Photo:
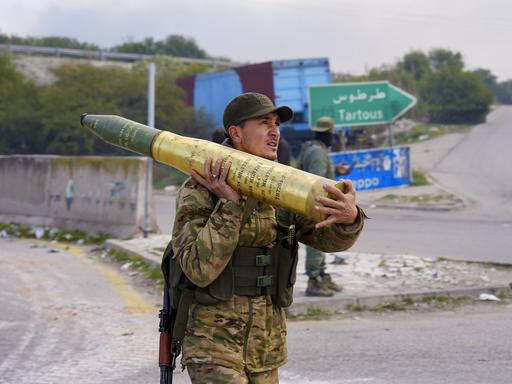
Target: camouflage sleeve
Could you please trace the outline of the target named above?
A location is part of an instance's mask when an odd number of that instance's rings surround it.
[[[303,169],[308,172],[319,176],[326,177],[328,166],[325,155],[321,149],[317,145],[313,145],[307,149],[307,151],[305,154],[303,162]]]
[[[174,255],[179,259],[182,268],[187,277],[195,284],[200,287],[204,287],[210,284],[217,278],[227,265],[238,243],[244,205],[221,199],[214,204],[214,200],[208,190],[190,178],[180,190],[176,202],[176,215],[172,234]]]
[[[302,216],[280,210],[278,213],[278,219],[281,224],[287,226],[295,224],[297,231],[298,241],[324,252],[335,252],[347,250],[354,244],[363,228],[364,221],[367,217],[363,210],[358,206],[358,215],[355,222],[350,225],[338,224],[325,227],[319,229],[315,229],[315,222]]]

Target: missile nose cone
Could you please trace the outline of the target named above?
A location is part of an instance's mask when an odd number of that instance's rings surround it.
[[[90,129],[96,135],[105,141],[119,147],[147,156],[151,156],[151,148],[153,140],[161,131],[156,129],[118,116],[110,115],[92,115],[84,113],[80,118],[81,125]]]
[[[83,127],[84,125],[83,121],[84,119],[87,115],[87,113],[83,113],[80,117],[80,122]]]

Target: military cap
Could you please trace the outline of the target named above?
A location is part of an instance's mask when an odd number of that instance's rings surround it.
[[[224,111],[223,120],[224,128],[227,129],[232,125],[238,125],[244,121],[253,118],[265,115],[273,112],[277,113],[281,122],[285,122],[289,120],[293,117],[293,111],[287,106],[276,107],[270,99],[270,98],[263,94],[252,92],[248,92],[235,97],[226,107]]]
[[[331,117],[323,116],[325,117],[320,117],[316,122],[315,126],[312,127],[312,130],[316,132],[326,132],[334,129],[334,122],[332,118]]]

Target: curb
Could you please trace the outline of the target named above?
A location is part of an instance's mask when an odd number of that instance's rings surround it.
[[[477,297],[482,293],[491,293],[495,295],[512,293],[512,283],[509,285],[502,285],[487,287],[457,288],[432,291],[410,292],[394,294],[341,298],[333,298],[295,301],[288,309],[289,313],[293,315],[302,315],[307,314],[309,309],[314,308],[320,308],[329,314],[333,314],[338,311],[347,310],[347,307],[352,305],[364,308],[370,308],[382,305],[402,302],[407,299],[415,301],[420,301],[423,299],[431,297],[448,297],[452,298],[469,297]]]
[[[370,208],[395,209],[413,210],[428,211],[446,212],[447,211],[458,210],[463,208],[467,205],[462,201],[458,201],[452,205],[446,204],[431,205],[409,204],[383,204],[374,202],[367,204],[361,206],[366,209]]]
[[[122,241],[114,239],[108,239],[105,243],[105,247],[108,249],[114,249],[125,252],[130,255],[142,258],[145,261],[153,267],[160,267],[161,263],[161,258],[147,253],[148,252],[141,253],[134,251],[126,246]]]

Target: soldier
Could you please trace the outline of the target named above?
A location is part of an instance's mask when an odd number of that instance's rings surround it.
[[[204,176],[193,173],[180,189],[177,198],[177,209],[173,232],[173,251],[186,277],[195,285],[194,300],[190,308],[184,340],[182,364],[186,365],[192,383],[278,383],[278,368],[287,361],[285,312],[283,308],[291,304],[298,244],[292,239],[296,236],[300,241],[327,251],[348,249],[355,241],[363,227],[364,213],[355,205],[355,190],[349,182],[345,192],[331,186],[324,187],[334,198],[317,197],[318,210],[328,215],[324,221],[317,223],[303,217],[282,211],[277,212],[272,206],[241,195],[226,183],[229,164],[222,165],[222,159],[208,159],[204,165]],[[245,93],[233,99],[225,108],[223,122],[229,139],[224,144],[263,158],[276,160],[280,134],[278,125],[292,118],[293,111],[287,106],[276,107],[267,96],[256,93]],[[281,236],[284,227],[287,235]]]
[[[304,143],[299,154],[299,168],[308,172],[331,179],[335,179],[334,168],[329,156],[329,149],[335,135],[334,128],[334,121],[329,117],[320,117],[312,128],[315,133],[315,139]],[[336,292],[340,292],[343,288],[334,282],[329,274],[325,272],[326,268],[325,261],[326,256],[323,252],[310,246],[306,246],[306,273],[309,278],[307,288],[305,294],[308,296],[320,296],[327,297],[331,296]]]

